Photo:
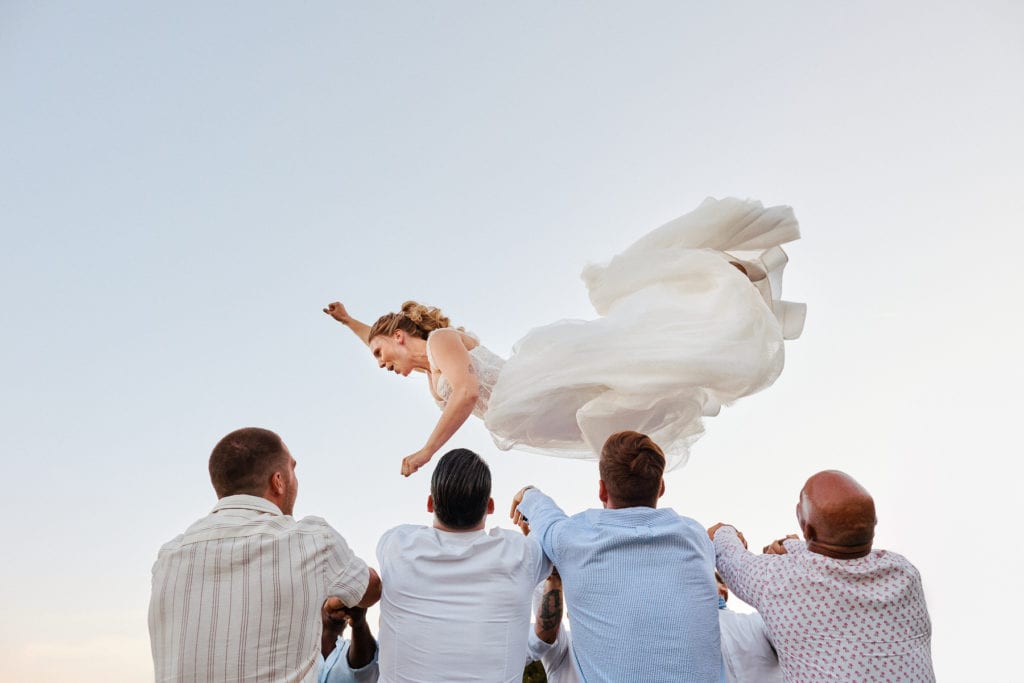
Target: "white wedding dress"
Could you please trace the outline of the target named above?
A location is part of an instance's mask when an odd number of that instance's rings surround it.
[[[508,362],[480,345],[470,351],[482,387],[473,413],[483,419],[497,446],[571,457],[596,458],[606,437],[625,428],[646,433],[665,450],[669,469],[685,464],[690,446],[703,432],[702,417],[718,414],[720,407],[771,385],[783,369],[784,339],[798,338],[803,326],[806,306],[780,300],[785,254],[779,245],[799,238],[799,227],[790,207],[764,207],[758,201],[707,199],[693,211],[650,232],[605,265],[586,266],[582,276],[599,317],[592,320],[565,320],[532,330],[516,344]],[[452,390],[442,375],[434,387],[443,408]]]

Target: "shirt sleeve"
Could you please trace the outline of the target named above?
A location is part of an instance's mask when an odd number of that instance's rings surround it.
[[[379,668],[376,650],[373,660],[365,666],[354,670],[349,666],[347,656],[350,645],[350,641],[339,636],[335,650],[329,656],[325,665],[321,670],[318,683],[377,683],[379,675]]]
[[[530,528],[530,537],[535,536],[540,542],[545,555],[557,566],[559,562],[555,540],[558,528],[569,517],[556,505],[552,499],[537,489],[531,488],[526,491],[522,500],[519,505],[519,509],[529,522]]]
[[[785,539],[782,544],[788,554],[793,554],[806,551],[806,545],[805,541],[798,539]]]
[[[527,663],[534,661],[540,661],[542,658],[554,645],[545,642],[536,635],[534,624],[531,623],[529,632],[527,648]]]
[[[736,529],[730,526],[721,526],[715,534],[714,542],[717,569],[721,574],[729,590],[746,603],[758,609],[767,568],[771,562],[785,556],[771,555],[757,555],[747,550],[738,536]]]
[[[345,606],[353,606],[359,603],[366,591],[369,584],[369,571],[366,563],[355,555],[341,535],[331,527],[327,526],[326,558],[327,566],[327,596],[337,596]]]

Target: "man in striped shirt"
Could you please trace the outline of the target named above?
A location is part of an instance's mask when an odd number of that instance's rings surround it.
[[[376,572],[352,552],[341,535],[318,516],[296,520],[291,516],[297,493],[296,462],[278,435],[265,429],[245,428],[228,434],[214,448],[209,461],[210,476],[219,500],[211,513],[161,548],[153,570],[149,622],[156,681],[254,681],[315,683],[321,644],[321,608],[328,596],[338,597],[345,606],[369,607],[380,598],[380,580]]]

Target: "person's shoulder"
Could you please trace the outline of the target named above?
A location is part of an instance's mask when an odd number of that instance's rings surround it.
[[[405,543],[410,540],[433,534],[432,527],[428,527],[423,525],[409,524],[402,524],[391,528],[382,533],[378,542],[378,548],[382,548],[387,544],[393,542]]]
[[[487,544],[495,544],[511,550],[516,555],[524,559],[531,557],[541,558],[545,555],[540,540],[535,534],[523,535],[518,529],[512,530],[495,526],[487,531]]]
[[[511,546],[529,548],[540,547],[540,540],[534,535],[525,535],[518,529],[513,530],[495,526],[486,531],[487,537],[497,542]]]
[[[317,516],[311,515],[300,518],[294,520],[297,526],[313,528],[321,528],[326,527],[333,528],[324,518]]]
[[[159,549],[158,554],[158,558],[181,547],[185,536],[184,534],[178,534],[177,536],[163,544]]]
[[[446,344],[457,344],[462,345],[463,333],[456,329],[451,327],[444,327],[435,329],[429,332],[427,336],[428,345],[433,346],[437,344],[445,345]]]
[[[663,515],[666,520],[670,522],[682,524],[689,527],[704,529],[704,526],[699,522],[693,518],[678,513],[672,508],[667,507],[665,508],[658,508],[659,512]]]
[[[903,555],[894,551],[882,549],[874,549],[868,556],[870,560],[877,564],[897,567],[909,574],[919,577],[920,573],[916,566],[908,559]]]
[[[299,533],[325,534],[332,537],[342,537],[341,532],[321,517],[312,515],[303,517],[299,519],[292,519],[292,524],[284,526],[290,526],[290,530]],[[282,520],[291,519],[283,516]]]

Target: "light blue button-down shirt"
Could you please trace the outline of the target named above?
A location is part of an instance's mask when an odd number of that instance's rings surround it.
[[[573,635],[573,647],[582,681],[592,683],[622,683],[629,680],[650,683],[719,683],[721,674],[717,589],[714,574],[714,547],[702,525],[669,509],[638,507],[618,509],[593,509],[568,517],[546,494],[530,488],[519,506],[548,556],[559,570]]]
[[[347,656],[350,645],[350,641],[339,636],[334,649],[325,660],[321,655],[318,674],[318,683],[377,683],[379,672],[377,653],[375,651],[373,661],[360,669],[351,669],[348,663]]]

